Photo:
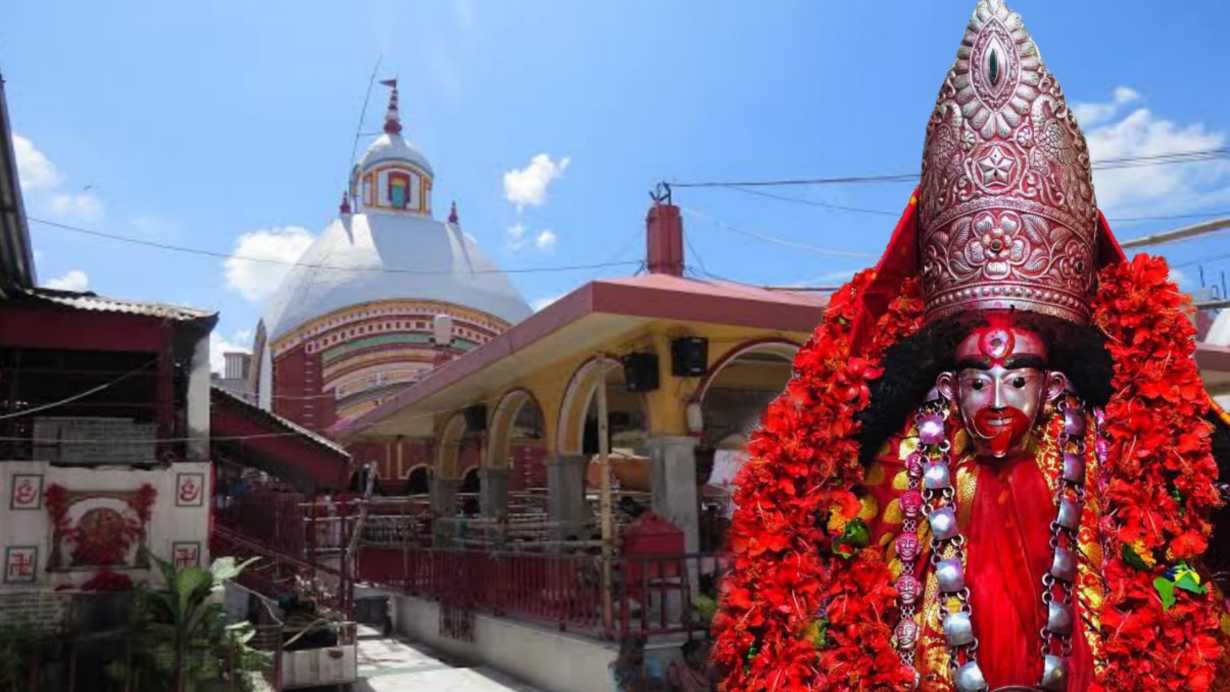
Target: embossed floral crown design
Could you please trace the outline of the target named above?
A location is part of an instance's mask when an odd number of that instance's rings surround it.
[[[981,0],[977,5],[927,127],[919,202],[919,255],[928,322],[968,311],[1012,308],[1050,315],[1080,324],[1088,323],[1093,286],[1098,217],[1086,142],[1055,78],[1048,72],[1020,17],[1000,0]]]

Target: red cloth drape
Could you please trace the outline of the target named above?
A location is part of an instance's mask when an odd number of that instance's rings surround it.
[[[1042,576],[1049,568],[1053,553],[1049,545],[1049,525],[1055,514],[1050,491],[1032,456],[1009,461],[968,462],[980,464],[969,524],[961,528],[968,541],[966,580],[971,592],[975,632],[979,640],[978,660],[991,689],[1008,685],[1035,685],[1041,675],[1040,630],[1045,623],[1045,610],[1040,598]],[[1093,676],[1090,651],[1083,633],[1078,606],[1073,605],[1077,623],[1073,638],[1069,691],[1087,690]]]

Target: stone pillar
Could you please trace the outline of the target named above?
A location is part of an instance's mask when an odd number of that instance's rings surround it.
[[[456,495],[461,483],[460,479],[454,479],[432,478],[429,483],[430,506],[434,518],[432,522],[433,546],[443,548],[451,547],[451,538],[455,529],[457,509]]]
[[[564,538],[571,536],[580,537],[581,525],[591,518],[589,509],[585,501],[585,473],[588,457],[581,455],[558,455],[547,460],[548,492],[548,515],[550,520],[564,523],[557,537]]]
[[[456,515],[457,509],[456,495],[461,484],[461,479],[436,478],[432,477],[429,482],[430,507],[435,516],[452,517]]]
[[[699,551],[698,512],[698,500],[696,480],[696,465],[694,451],[698,442],[697,438],[680,436],[660,436],[647,441],[651,462],[652,510],[684,531],[685,551],[691,553]]]
[[[507,514],[509,469],[505,468],[479,468],[480,482],[480,492],[479,497],[481,514],[485,517],[498,517]]]

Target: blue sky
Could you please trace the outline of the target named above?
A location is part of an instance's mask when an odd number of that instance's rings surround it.
[[[382,77],[399,76],[406,133],[434,162],[438,217],[457,199],[463,226],[501,266],[527,268],[641,259],[647,191],[659,180],[792,178],[913,172],[918,168],[925,122],[959,41],[973,2],[360,2],[330,7],[304,2],[194,3],[147,2],[79,3],[24,0],[8,8],[0,28],[0,52],[31,216],[222,253],[292,255],[336,213],[368,77],[379,56]],[[1228,146],[1230,77],[1220,48],[1230,9],[1225,3],[1084,2],[1014,1],[1082,120],[1096,158]],[[726,190],[677,190],[690,246],[688,264],[731,279],[768,284],[833,284],[876,258],[891,231],[891,216],[842,212]],[[222,259],[179,254],[92,238],[34,223],[31,227],[41,282],[221,310],[218,343],[246,344],[279,269],[250,263],[229,273]],[[1098,198],[1110,218],[1230,211],[1230,161],[1139,169],[1098,176]],[[772,190],[821,202],[897,212],[907,199],[908,184]],[[515,275],[514,280],[529,301],[547,301],[598,275],[627,273],[631,266],[612,269]],[[1230,235],[1163,247],[1174,263],[1183,264],[1230,252]],[[1185,221],[1114,223],[1120,239],[1180,225]],[[386,93],[376,87],[363,130],[378,130]],[[520,177],[521,205],[508,200],[507,172],[528,171]],[[732,229],[780,238],[797,245],[769,244]],[[1214,279],[1230,262],[1213,259],[1204,265]],[[1187,286],[1196,285],[1197,266],[1180,269]]]

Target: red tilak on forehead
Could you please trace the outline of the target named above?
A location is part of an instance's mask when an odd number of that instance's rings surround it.
[[[986,315],[987,324],[973,330],[965,339],[959,351],[965,351],[964,355],[971,355],[972,346],[976,343],[979,354],[990,360],[990,365],[1004,365],[1007,358],[1016,353],[1019,339],[1024,342],[1020,344],[1027,353],[1033,345],[1045,350],[1041,343],[1033,344],[1037,339],[1036,334],[1030,329],[1017,325],[1011,313],[993,312]]]

